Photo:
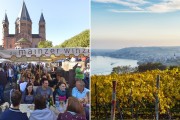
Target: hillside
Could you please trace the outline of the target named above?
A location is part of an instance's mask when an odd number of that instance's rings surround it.
[[[127,59],[131,59],[138,60],[140,64],[141,63],[154,62],[159,62],[163,63],[167,65],[180,65],[180,47],[128,47],[130,48],[126,48],[120,49],[112,52],[106,53],[108,52],[104,52],[104,54],[101,51],[101,55],[103,54],[103,56],[107,56],[115,58]],[[98,54],[94,51],[93,55],[100,55]],[[95,53],[97,54],[94,54]]]
[[[117,50],[113,49],[91,49],[91,56],[106,56],[115,51]]]
[[[174,55],[174,54],[179,56],[180,54],[180,47],[132,47],[128,48],[124,48],[110,53],[108,56],[118,58],[123,58],[134,59],[139,60],[148,58],[165,57],[173,57]]]
[[[86,30],[77,35],[69,39],[64,41],[63,43],[58,46],[59,47],[64,47],[62,48],[67,47],[89,47],[90,41],[90,31],[88,30]]]

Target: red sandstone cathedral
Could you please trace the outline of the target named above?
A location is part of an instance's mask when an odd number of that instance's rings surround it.
[[[15,22],[15,34],[9,34],[9,23],[8,18],[6,13],[5,12],[5,16],[2,22],[2,47],[5,49],[16,49],[33,48],[37,48],[39,42],[45,40],[46,40],[46,35],[45,20],[42,12],[40,17],[39,24],[39,34],[32,34],[32,22],[27,9],[26,6],[25,2],[23,2],[23,4],[19,14]]]

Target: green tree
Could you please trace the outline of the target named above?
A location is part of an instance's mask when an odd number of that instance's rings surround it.
[[[116,66],[118,67],[114,67],[111,73],[114,74],[112,73],[122,74],[126,73],[135,72],[137,68],[134,68],[130,66]]]
[[[53,41],[40,41],[38,44],[38,48],[49,48],[53,47],[52,42]]]
[[[68,47],[89,47],[90,43],[90,31],[88,30],[86,30],[77,35],[69,39],[64,41],[63,43],[58,46],[58,45],[55,47],[63,47],[61,48]]]
[[[56,45],[54,46],[52,47],[54,48],[61,48],[60,45]]]
[[[151,70],[155,70],[159,69],[160,70],[164,70],[168,67],[166,66],[161,63],[145,63],[147,64],[142,64],[138,66],[138,71],[140,72],[144,72],[148,70],[151,71]]]

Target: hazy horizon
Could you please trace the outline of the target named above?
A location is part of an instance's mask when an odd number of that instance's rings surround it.
[[[180,47],[180,45],[178,46],[132,46],[128,47],[114,48],[90,48],[93,50],[116,50],[126,48],[131,48],[135,47],[139,48],[143,47],[141,48],[148,47]]]
[[[180,47],[180,43],[179,46],[176,44],[178,43],[173,42],[170,40],[160,44],[156,44],[155,41],[153,45],[153,43],[151,44],[148,43],[146,44],[141,41],[139,42],[136,43],[138,44],[130,44],[132,43],[127,44],[128,42],[123,41],[125,42],[119,41],[121,42],[117,41],[113,41],[114,43],[114,45],[112,46],[108,46],[113,43],[110,42],[112,42],[111,40],[107,41],[109,40],[106,41],[106,40],[103,41],[103,45],[96,46],[97,44],[101,44],[101,42],[102,41],[96,40],[92,40],[91,45],[92,47],[90,48],[95,49],[119,49],[132,47]],[[119,45],[119,43],[124,43],[121,45]],[[170,43],[167,42],[171,41],[170,42]],[[98,43],[99,41],[100,43]]]

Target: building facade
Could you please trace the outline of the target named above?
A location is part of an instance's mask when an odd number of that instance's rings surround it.
[[[46,23],[44,18],[43,13],[41,13],[39,23],[39,34],[32,34],[32,22],[27,9],[26,6],[25,2],[23,2],[23,4],[18,16],[15,22],[15,34],[9,34],[9,24],[8,17],[6,13],[5,14],[4,18],[2,22],[2,47],[5,49],[16,49],[33,48],[37,48],[39,42],[42,41],[46,40]]]

